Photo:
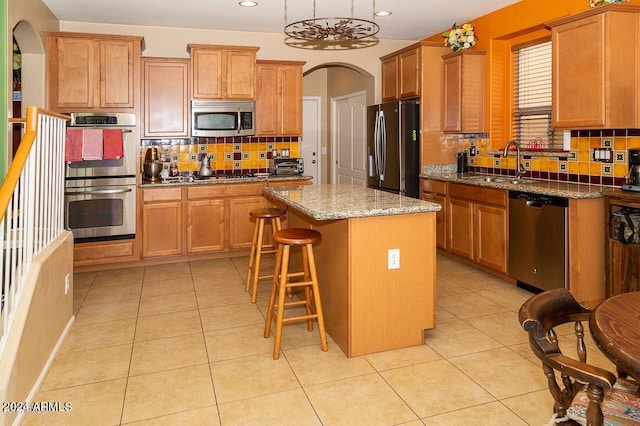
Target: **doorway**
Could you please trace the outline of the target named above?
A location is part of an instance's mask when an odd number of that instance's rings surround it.
[[[321,145],[321,96],[303,96],[303,131],[300,154],[304,161],[304,173],[312,177],[312,181],[315,185],[321,183],[322,174],[321,155],[322,150]]]
[[[350,184],[363,187],[367,187],[366,170],[366,144],[367,130],[366,91],[357,92],[334,98],[331,101],[333,114],[331,135],[332,133],[334,167],[332,167],[333,177],[333,182],[340,184]]]

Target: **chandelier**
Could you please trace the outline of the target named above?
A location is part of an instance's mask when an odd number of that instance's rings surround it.
[[[284,31],[286,35],[293,39],[305,42],[310,42],[317,48],[318,43],[328,43],[334,46],[334,48],[348,48],[349,42],[355,42],[354,47],[366,45],[369,44],[361,41],[378,33],[380,28],[373,20],[369,20],[357,18],[354,18],[353,0],[351,0],[351,17],[330,17],[316,18],[316,0],[313,0],[313,18],[302,20],[287,24],[287,0],[285,0],[285,26]],[[373,0],[373,8],[372,19],[375,17],[375,0]]]

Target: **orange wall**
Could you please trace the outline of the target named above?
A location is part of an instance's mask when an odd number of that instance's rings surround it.
[[[513,35],[521,31],[527,31],[541,26],[546,22],[564,16],[588,10],[589,8],[588,0],[523,0],[512,5],[483,16],[467,21],[475,27],[478,40],[475,49],[485,50],[489,51],[490,45],[490,40]],[[426,38],[426,40],[444,41],[440,34],[448,29],[443,27],[442,32]],[[640,5],[640,0],[632,0],[628,3]]]

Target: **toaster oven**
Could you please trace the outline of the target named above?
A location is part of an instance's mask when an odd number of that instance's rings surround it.
[[[269,172],[273,175],[291,175],[302,174],[304,171],[303,158],[276,158],[269,160]]]

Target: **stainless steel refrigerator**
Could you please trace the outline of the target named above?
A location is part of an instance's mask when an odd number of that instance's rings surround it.
[[[419,198],[420,150],[420,103],[418,99],[412,100],[389,102],[367,107],[367,140],[368,172],[367,181],[368,187],[404,195],[415,198]]]

